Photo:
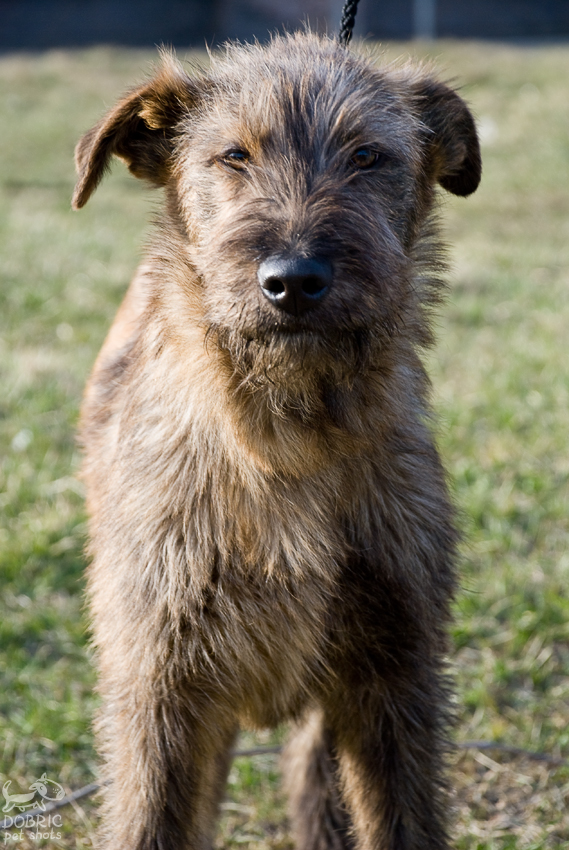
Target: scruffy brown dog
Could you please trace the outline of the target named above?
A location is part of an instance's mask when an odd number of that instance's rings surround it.
[[[160,226],[101,352],[87,390],[82,423],[91,538],[90,598],[104,703],[98,729],[109,780],[100,845],[109,850],[206,850],[210,845],[237,728],[272,726],[290,718],[298,724],[287,764],[298,850],[438,850],[448,847],[442,757],[449,714],[444,662],[456,536],[443,471],[429,428],[428,382],[418,353],[430,342],[429,315],[441,292],[441,261],[433,219],[436,182],[459,196],[475,191],[480,177],[479,149],[473,119],[459,96],[419,67],[378,68],[327,38],[304,34],[276,38],[267,46],[233,47],[202,76],[191,77],[167,55],[156,78],[130,93],[78,143],[75,208],[84,206],[114,154],[135,174],[165,188],[165,205]]]

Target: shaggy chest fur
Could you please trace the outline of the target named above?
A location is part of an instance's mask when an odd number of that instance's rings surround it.
[[[345,587],[358,582],[362,562],[374,564],[371,578],[375,583],[369,611],[379,611],[385,581],[431,600],[446,589],[448,578],[440,575],[430,530],[450,518],[442,473],[415,395],[416,371],[401,367],[393,372],[394,392],[409,405],[406,416],[388,416],[378,402],[371,417],[365,403],[374,392],[380,399],[386,388],[366,374],[364,391],[354,382],[342,390],[352,408],[351,427],[338,425],[334,412],[320,413],[319,427],[299,415],[284,418],[270,408],[270,396],[260,388],[246,391],[257,415],[257,430],[243,417],[242,400],[233,388],[233,376],[201,343],[181,360],[176,345],[167,344],[149,315],[143,313],[139,328],[109,370],[116,369],[112,393],[106,376],[91,388],[85,408],[85,439],[100,440],[106,449],[106,462],[86,466],[90,482],[94,561],[90,583],[99,628],[110,629],[118,620],[125,625],[119,640],[125,653],[136,654],[140,647],[133,637],[143,619],[155,647],[153,662],[158,668],[175,655],[178,666],[206,679],[211,664],[215,664],[217,688],[234,696],[243,723],[264,727],[296,713],[311,692],[329,678],[336,619],[362,618],[366,602],[359,598],[350,606]],[[287,474],[282,471],[283,457],[292,459]],[[107,393],[102,419],[99,392]],[[116,564],[110,576],[107,563]]]

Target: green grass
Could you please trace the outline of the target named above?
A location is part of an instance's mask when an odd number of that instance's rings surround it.
[[[440,422],[439,441],[449,469],[465,532],[462,591],[456,605],[454,665],[458,684],[459,740],[484,738],[569,757],[569,379],[565,362],[569,315],[569,48],[528,49],[468,44],[436,44],[430,51],[447,77],[458,79],[481,124],[485,175],[480,190],[469,200],[441,199],[453,266],[449,302],[441,315],[438,346],[429,358]],[[0,774],[22,793],[44,771],[67,787],[79,787],[97,776],[89,722],[96,702],[82,600],[85,521],[74,433],[84,380],[139,257],[143,236],[159,195],[146,190],[117,165],[84,212],[73,214],[68,206],[74,179],[72,157],[75,141],[124,89],[146,73],[153,52],[100,50],[0,58],[0,194],[0,505],[0,572],[3,614],[0,626]],[[569,770],[491,752],[466,751],[454,760],[458,850],[525,850],[568,846],[569,838]],[[290,846],[274,756],[235,761],[219,841],[273,849]],[[17,846],[90,847],[94,801],[62,811],[62,839],[18,842]],[[409,52],[409,46],[393,46],[387,53]]]

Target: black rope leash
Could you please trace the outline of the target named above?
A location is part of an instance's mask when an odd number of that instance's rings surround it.
[[[355,23],[356,14],[359,0],[346,0],[343,7],[340,24],[340,28],[338,36],[338,40],[341,45],[347,47],[351,40]]]

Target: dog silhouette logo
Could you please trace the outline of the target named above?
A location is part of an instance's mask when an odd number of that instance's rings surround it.
[[[2,810],[5,814],[15,808],[22,812],[29,808],[37,807],[45,811],[45,801],[52,802],[61,800],[64,796],[64,789],[60,784],[48,778],[45,772],[40,778],[35,780],[29,787],[31,793],[19,794],[9,794],[9,788],[11,784],[11,780],[7,780],[2,787],[2,793],[6,802]],[[51,795],[55,792],[54,796]]]

